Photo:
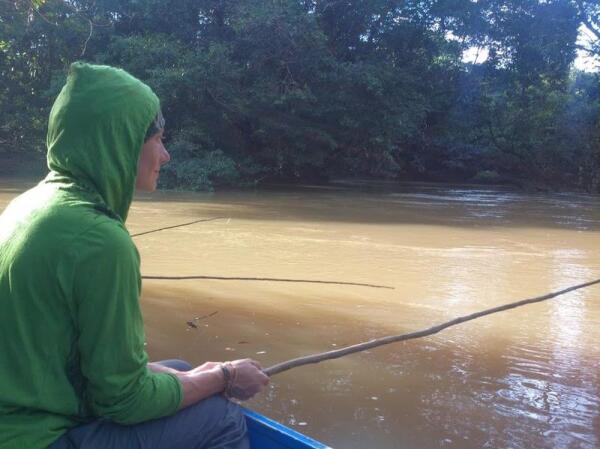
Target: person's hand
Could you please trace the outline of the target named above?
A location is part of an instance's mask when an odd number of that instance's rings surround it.
[[[258,393],[263,390],[265,386],[269,383],[269,377],[263,372],[260,364],[256,361],[249,359],[243,359],[225,363],[231,372],[231,378],[225,392],[229,397],[241,400],[248,400]]]

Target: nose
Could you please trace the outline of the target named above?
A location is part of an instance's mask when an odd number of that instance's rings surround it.
[[[162,147],[161,158],[161,165],[163,165],[169,162],[170,160],[170,155],[164,146]]]

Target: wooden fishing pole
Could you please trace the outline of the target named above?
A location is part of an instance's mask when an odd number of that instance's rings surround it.
[[[315,364],[324,361],[338,358],[355,353],[396,342],[419,338],[435,334],[447,328],[488,315],[530,304],[539,302],[551,299],[579,289],[587,287],[600,283],[600,278],[592,281],[572,286],[559,291],[549,293],[545,295],[518,301],[487,309],[482,311],[459,317],[454,319],[423,330],[405,334],[392,336],[388,336],[330,351],[297,358],[276,364],[265,369],[264,372],[270,376],[301,366],[309,364]]]

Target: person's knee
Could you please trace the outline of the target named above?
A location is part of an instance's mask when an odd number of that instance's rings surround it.
[[[243,440],[247,433],[246,423],[242,408],[237,404],[232,402],[220,395],[214,395],[196,404],[202,408],[202,414],[209,413],[213,423],[213,427],[210,432],[212,435],[210,447],[236,447],[237,442]]]
[[[216,425],[221,425],[224,421],[239,417],[241,413],[241,408],[224,397],[223,395],[217,394],[198,402],[194,407],[198,408],[200,414],[205,415],[207,414],[211,416]]]
[[[143,435],[150,435],[149,440],[164,441],[164,445],[155,447],[202,449],[243,449],[246,430],[245,418],[241,409],[237,404],[232,403],[221,395],[214,395],[187,407],[170,416],[141,424],[144,428]]]
[[[187,416],[187,420],[203,423],[203,427],[209,429],[221,426],[223,422],[237,416],[237,412],[240,407],[232,403],[223,396],[217,394],[202,400],[192,405],[180,412]]]
[[[227,412],[230,401],[220,394],[216,394],[205,399],[197,403],[196,405],[210,412],[214,416],[221,418],[225,416]]]

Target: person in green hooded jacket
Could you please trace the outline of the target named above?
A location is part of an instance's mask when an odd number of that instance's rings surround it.
[[[139,254],[124,224],[135,189],[154,191],[161,166],[170,159],[162,141],[164,124],[158,99],[148,86],[121,69],[75,62],[50,114],[47,139],[49,175],[35,187],[14,199],[0,216],[0,449],[87,448],[248,448],[244,417],[239,406],[225,397],[245,400],[260,392],[269,381],[257,362],[247,359],[223,363],[209,362],[194,368],[181,363],[149,363],[144,347],[145,338],[139,302],[141,283]]]

